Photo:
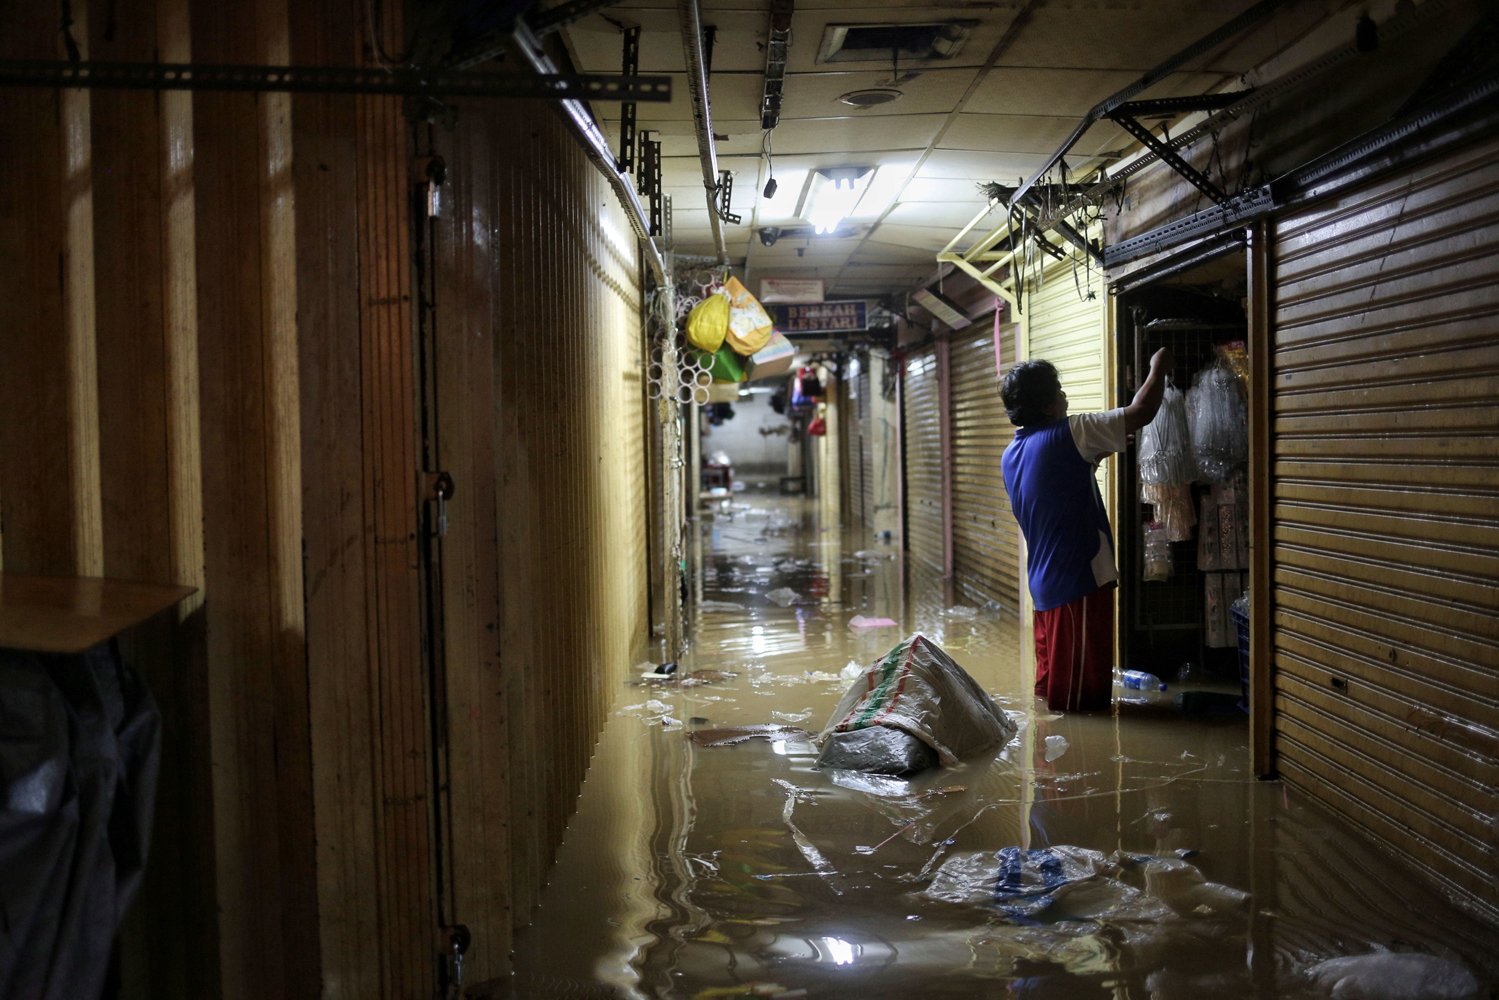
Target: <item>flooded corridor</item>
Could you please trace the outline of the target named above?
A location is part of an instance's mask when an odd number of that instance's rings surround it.
[[[907,576],[896,545],[824,526],[815,500],[740,494],[700,517],[690,649],[673,680],[635,679],[621,690],[533,924],[517,937],[514,995],[526,997],[1305,997],[1490,996],[1499,968],[1493,934],[1379,852],[1350,837],[1279,783],[1256,781],[1248,770],[1247,722],[1241,712],[1187,715],[1168,706],[1120,706],[1108,714],[1056,715],[1026,694],[1015,609],[947,604],[938,581]],[[857,672],[916,631],[944,647],[1020,726],[1009,745],[953,768],[936,768],[907,781],[815,767],[814,737]]]

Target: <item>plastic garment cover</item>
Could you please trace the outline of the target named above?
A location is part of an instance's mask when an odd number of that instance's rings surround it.
[[[913,740],[934,752],[937,763],[954,767],[959,759],[1010,741],[1017,728],[988,695],[942,648],[918,633],[900,643],[856,678],[833,712],[818,741],[824,745],[817,765],[888,774],[910,774],[932,758],[911,744]],[[872,729],[885,729],[901,734],[857,737],[849,735]]]
[[[148,848],[160,750],[160,716],[151,697],[135,674],[123,666],[111,644],[100,644],[81,656],[38,655],[0,649],[0,996],[44,1000],[83,1000],[101,995],[117,928],[139,885]]]
[[[1175,386],[1168,383],[1164,388],[1162,401],[1152,421],[1142,429],[1139,438],[1137,457],[1141,483],[1151,485],[1173,485],[1189,483],[1196,478],[1197,472],[1187,420],[1185,396]]]
[[[1187,419],[1199,478],[1205,482],[1213,483],[1225,481],[1247,457],[1248,445],[1247,411],[1238,379],[1226,365],[1219,363],[1198,372],[1187,395]]]

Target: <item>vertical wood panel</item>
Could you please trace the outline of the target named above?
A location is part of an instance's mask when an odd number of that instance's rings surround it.
[[[0,189],[0,315],[6,334],[0,338],[0,390],[7,401],[7,418],[0,423],[0,529],[4,531],[3,564],[8,571],[67,575],[79,570],[77,494],[70,473],[79,466],[69,425],[75,381],[65,328],[67,313],[64,293],[69,257],[69,204],[75,191],[65,172],[61,97],[58,91],[25,88],[6,92],[0,106],[0,128],[7,137],[25,138],[0,142],[0,161],[7,182]],[[0,52],[8,58],[62,57],[55,12],[20,0],[9,0],[0,9]]]
[[[1278,770],[1366,835],[1392,849],[1491,921],[1499,918],[1499,878],[1493,849],[1494,755],[1499,746],[1499,574],[1499,531],[1499,463],[1491,437],[1499,412],[1495,228],[1499,215],[1499,140],[1490,138],[1276,220],[1272,246],[1273,354],[1263,376],[1271,381],[1271,511],[1274,574],[1270,594],[1271,648]]]
[[[507,685],[500,643],[499,511],[497,505],[495,398],[496,336],[499,330],[500,300],[494,275],[503,258],[494,231],[498,209],[493,197],[502,171],[492,152],[500,143],[492,120],[475,107],[463,108],[465,128],[437,138],[452,183],[444,213],[435,230],[438,273],[435,341],[439,447],[436,465],[452,474],[459,490],[448,508],[449,530],[441,545],[442,604],[447,710],[448,837],[451,919],[470,928],[473,943],[465,961],[465,976],[480,981],[508,972],[512,925],[509,828],[511,787]]]
[[[303,646],[299,458],[295,340],[296,288],[291,269],[294,199],[287,167],[290,158],[288,104],[284,96],[199,94],[195,95],[198,234],[197,256],[200,309],[200,369],[203,380],[204,510],[210,684],[224,995],[254,996],[316,989],[318,967],[306,675]],[[228,9],[200,4],[193,8],[194,52],[207,62],[283,62],[287,51],[285,14],[274,7]]]
[[[94,94],[90,110],[93,157],[95,282],[99,404],[107,419],[100,422],[100,495],[102,503],[102,573],[116,578],[178,582],[202,588],[201,484],[199,467],[193,224],[190,175],[191,98],[185,94],[101,91]],[[208,738],[202,596],[198,593],[175,610],[122,636],[122,655],[144,677],[162,713],[162,746],[151,863],[121,936],[123,996],[201,995],[216,984],[216,913],[212,842],[211,777],[203,748]],[[151,61],[159,50],[189,55],[185,4],[169,3],[159,12],[150,0],[127,5],[108,21],[93,19],[89,47],[97,59]]]
[[[377,739],[378,698],[372,665],[383,654],[371,644],[373,608],[367,601],[367,577],[373,573],[366,536],[374,498],[365,466],[373,460],[365,445],[364,347],[360,317],[358,107],[349,97],[301,95],[293,100],[297,210],[296,277],[300,318],[299,350],[305,591],[310,725],[313,755],[311,793],[315,804],[317,917],[325,996],[354,998],[385,996],[379,951],[384,945],[376,802],[383,801]],[[328,2],[291,7],[294,64],[353,65],[361,58],[364,33],[357,4]]]

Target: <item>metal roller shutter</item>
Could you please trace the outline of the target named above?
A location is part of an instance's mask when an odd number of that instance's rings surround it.
[[[1494,759],[1499,746],[1499,460],[1493,432],[1499,424],[1499,239],[1499,140],[1492,140],[1332,198],[1276,221],[1273,239],[1271,414],[1272,527],[1271,636],[1277,765],[1282,776],[1491,916],[1499,918],[1499,878],[1494,857]]]
[[[844,415],[845,437],[844,457],[846,464],[847,503],[845,509],[846,517],[851,525],[862,525],[867,522],[863,504],[865,467],[863,461],[864,442],[868,407],[867,398],[867,361],[856,356],[852,361],[846,382],[846,407]]]
[[[1109,383],[1108,298],[1099,271],[1083,271],[1083,264],[1064,261],[1045,270],[1040,287],[1032,291],[1026,317],[1026,358],[1050,360],[1058,369],[1071,414],[1102,410],[1110,404],[1107,387]],[[1100,464],[1098,478],[1103,497],[1109,502],[1112,461]]]
[[[936,348],[928,348],[907,358],[904,379],[905,463],[907,514],[907,548],[912,559],[941,573],[944,567],[943,486],[940,398]]]
[[[866,355],[861,358],[860,370],[857,379],[858,409],[860,428],[859,453],[857,457],[861,467],[860,490],[858,502],[862,522],[867,528],[874,529],[874,474],[872,458],[872,443],[874,431],[872,422],[870,358]]]
[[[954,570],[957,583],[967,598],[977,603],[996,601],[1011,612],[1019,607],[1019,530],[1011,512],[1000,465],[1001,454],[1015,434],[998,393],[992,329],[985,328],[982,333],[955,338],[951,347]],[[1004,327],[1003,357],[1012,363],[1015,357],[1015,326]]]

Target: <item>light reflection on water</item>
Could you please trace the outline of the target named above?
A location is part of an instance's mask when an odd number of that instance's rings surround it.
[[[534,924],[517,939],[514,995],[654,997],[811,996],[989,996],[1080,997],[1318,996],[1302,973],[1319,959],[1389,947],[1460,957],[1494,977],[1492,935],[1290,798],[1281,785],[1252,780],[1243,718],[1051,714],[1023,694],[1016,610],[948,605],[937,581],[904,575],[893,546],[821,529],[812,502],[755,497],[703,520],[703,545],[694,555],[695,604],[702,605],[679,676],[722,677],[702,684],[642,682],[624,691],[607,728]],[[868,664],[914,630],[941,644],[1021,724],[1017,739],[985,758],[903,780],[813,769],[816,746],[785,731],[731,745],[697,746],[685,731],[773,725],[819,730],[846,686],[845,666]],[[1033,919],[1006,917],[976,882],[982,906],[928,898],[935,873],[1009,846],[1035,850],[1057,846],[1083,847],[1112,862],[1107,875],[1078,885]],[[1206,888],[1162,877],[1146,892],[1145,855],[1179,866],[1165,875],[1198,877],[1248,905],[1198,905]],[[854,616],[894,618],[895,628],[851,629]]]

